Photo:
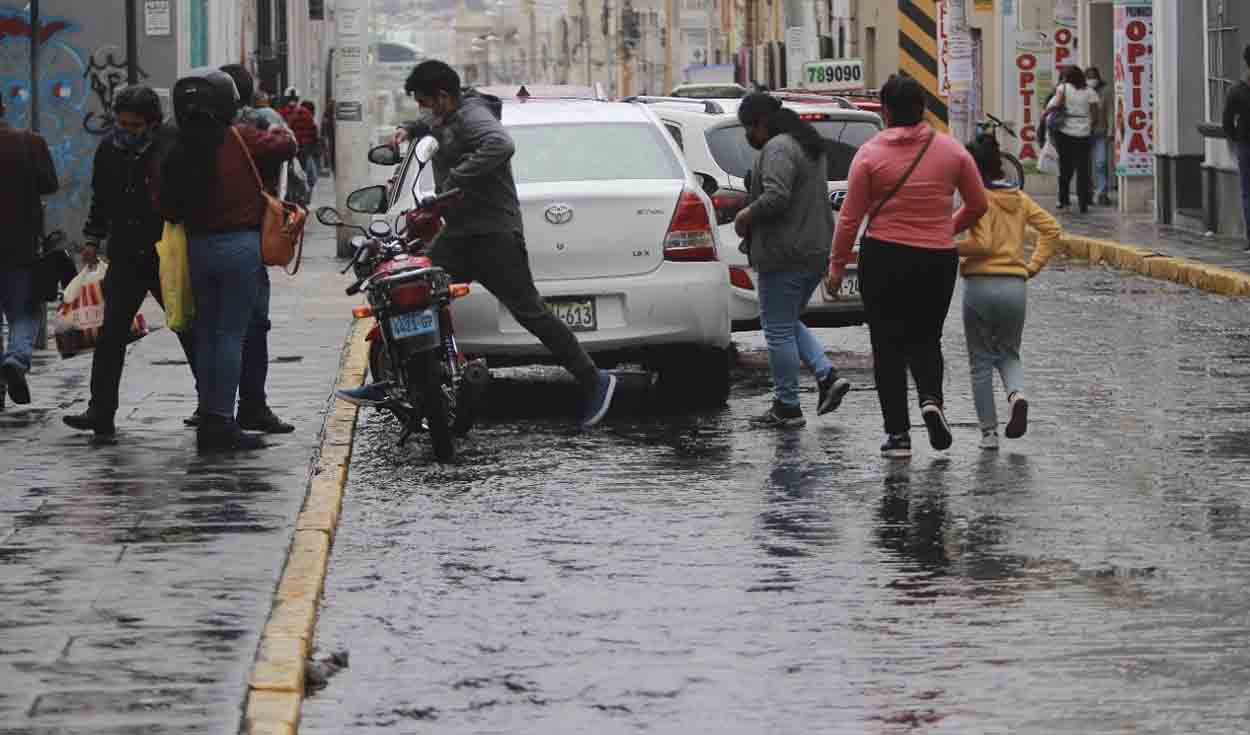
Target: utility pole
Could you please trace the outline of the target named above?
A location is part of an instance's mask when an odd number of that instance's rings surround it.
[[[368,59],[371,0],[337,0],[334,83],[336,103],[334,112],[336,149],[335,183],[337,208],[349,222],[357,217],[345,207],[348,193],[371,183],[370,164],[362,153],[370,148],[372,127],[366,116],[372,89]],[[347,228],[339,228],[336,253],[341,257],[351,256],[350,232]],[[368,217],[359,217],[366,225]]]
[[[527,73],[529,78],[527,81],[531,83],[538,81],[538,65],[536,11],[535,6],[537,0],[527,0],[529,35],[529,66]]]
[[[713,50],[715,46],[714,42],[716,23],[715,10],[716,12],[716,0],[703,0],[706,4],[706,39],[704,55],[704,66],[712,65],[713,61]]]
[[[585,59],[585,64],[586,86],[593,87],[592,69],[590,22],[587,0],[581,0],[582,20],[581,26],[583,51]]]
[[[674,0],[665,0],[665,32],[666,40],[664,52],[664,88],[660,94],[668,95],[674,87],[673,68],[675,61],[674,47],[677,41],[675,30],[679,4]]]
[[[138,45],[138,24],[135,0],[125,0],[127,77],[128,84],[134,85],[139,83]]]

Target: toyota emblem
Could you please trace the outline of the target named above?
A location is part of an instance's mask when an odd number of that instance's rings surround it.
[[[562,225],[570,222],[573,218],[573,209],[568,204],[557,203],[549,206],[545,211],[544,216],[547,221],[554,225]]]

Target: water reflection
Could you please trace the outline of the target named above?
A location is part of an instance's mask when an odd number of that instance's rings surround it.
[[[771,469],[763,485],[763,508],[760,513],[761,547],[770,560],[760,564],[769,572],[752,590],[793,590],[797,582],[796,560],[811,556],[815,549],[830,545],[835,537],[833,517],[825,505],[827,489],[831,488],[829,466],[806,459],[803,454],[803,434],[783,431],[777,435]]]

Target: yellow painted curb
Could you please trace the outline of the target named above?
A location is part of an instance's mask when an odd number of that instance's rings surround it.
[[[273,605],[248,682],[249,689],[244,724],[248,735],[297,735],[305,686],[304,667],[314,639],[317,611],[325,581],[333,538],[339,521],[348,473],[358,408],[337,400],[324,423],[321,445],[308,484],[308,491],[296,524],[282,577],[278,584]],[[355,388],[363,383],[367,370],[366,322],[358,321],[350,332],[336,387]]]
[[[1103,264],[1152,278],[1170,281],[1219,295],[1228,296],[1250,296],[1250,275],[1239,271],[1180,258],[1171,257],[1140,248],[1111,241],[1066,234],[1059,243],[1059,251],[1071,258],[1086,260],[1092,265]]]

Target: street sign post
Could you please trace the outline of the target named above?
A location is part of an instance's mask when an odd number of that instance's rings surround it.
[[[803,65],[801,84],[803,88],[814,91],[831,92],[850,92],[864,90],[866,84],[864,60],[857,59],[828,59],[809,62]]]

